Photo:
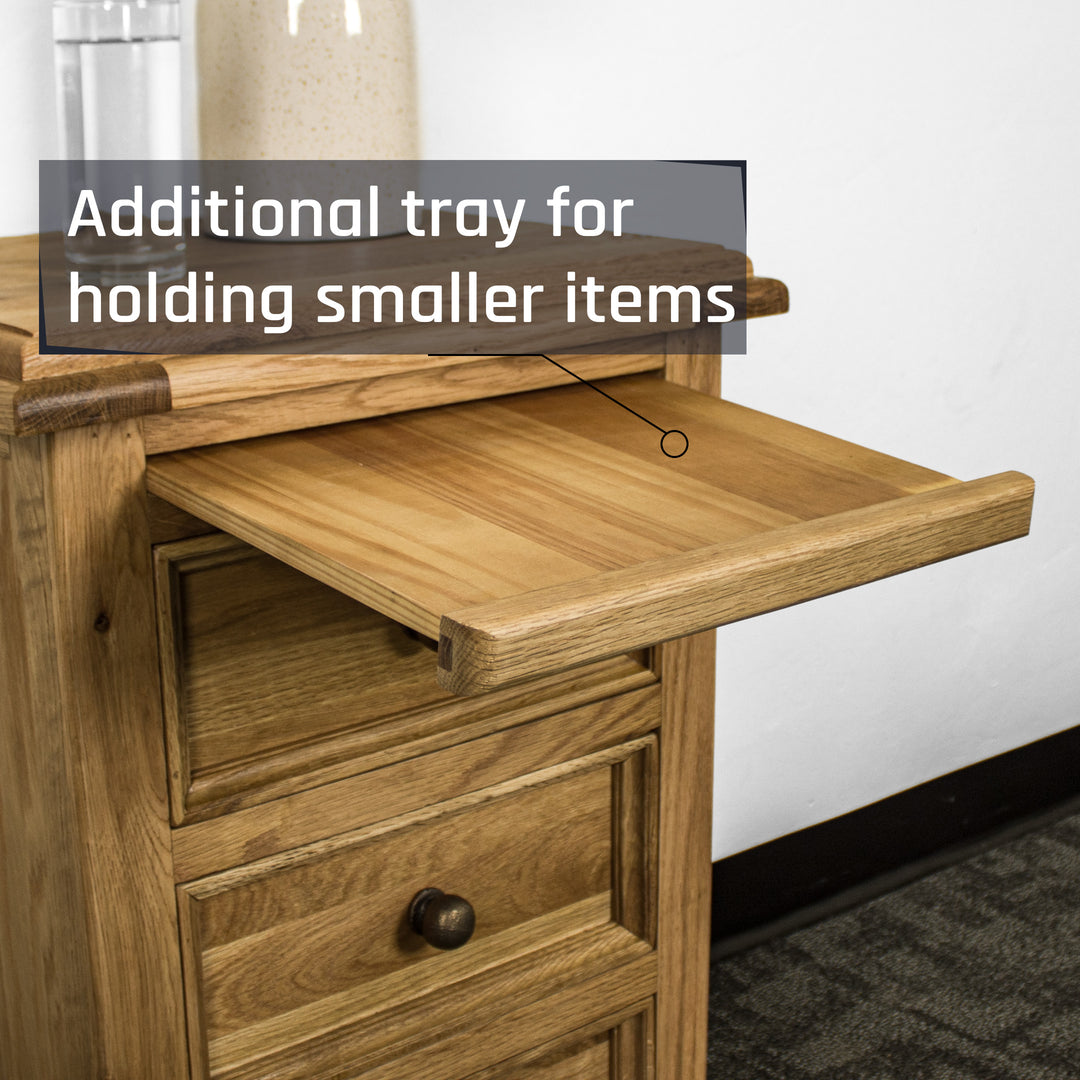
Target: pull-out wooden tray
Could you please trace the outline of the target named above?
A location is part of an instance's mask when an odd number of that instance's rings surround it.
[[[429,637],[439,637],[439,682],[449,690],[470,693],[702,630],[836,591],[1027,534],[1034,489],[1029,477],[1009,472],[966,483],[751,410],[689,391],[650,376],[631,376],[601,384],[638,418],[582,384],[164,455],[150,460],[149,490]],[[660,451],[661,430],[684,431],[689,448],[675,459]],[[664,447],[681,450],[679,436],[670,436]]]

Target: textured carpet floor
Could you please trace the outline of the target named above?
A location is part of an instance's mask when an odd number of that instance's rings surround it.
[[[709,1080],[1080,1080],[1080,815],[1076,815],[992,849],[840,915],[714,964],[711,972]]]

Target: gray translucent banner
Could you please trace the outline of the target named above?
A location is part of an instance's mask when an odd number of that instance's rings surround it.
[[[744,164],[618,161],[230,162],[41,162],[41,350],[171,354],[223,353],[496,354],[606,350],[663,351],[662,332],[705,325],[723,327],[723,352],[745,353]]]

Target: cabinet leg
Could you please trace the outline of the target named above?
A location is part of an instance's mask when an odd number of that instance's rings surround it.
[[[660,654],[662,688],[660,844],[658,916],[657,1080],[705,1080],[706,1066],[710,924],[711,828],[714,726],[715,632],[711,631],[663,644]]]
[[[180,1080],[186,1073],[175,900],[173,896],[149,546],[143,486],[143,444],[136,424],[128,422],[9,441],[0,464],[0,718],[0,741],[14,752],[0,766],[0,995],[0,1079],[5,1080]]]

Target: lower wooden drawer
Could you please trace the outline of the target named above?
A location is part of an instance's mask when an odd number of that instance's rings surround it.
[[[402,1063],[422,1055],[424,1080],[457,1080],[581,1026],[591,1012],[598,1018],[652,996],[654,986],[658,742],[649,734],[250,864],[179,886],[194,1076],[243,1080],[345,1080],[354,1076],[405,1077]],[[428,886],[466,897],[476,911],[476,930],[466,945],[451,952],[433,948],[409,927],[407,913],[413,896]],[[483,1035],[517,1009],[536,1013],[512,1038]],[[544,1028],[560,995],[586,994],[553,1031]]]

